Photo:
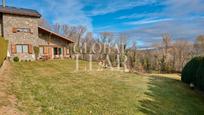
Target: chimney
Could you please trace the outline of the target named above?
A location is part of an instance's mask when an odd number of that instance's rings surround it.
[[[6,7],[6,5],[5,0],[2,0],[2,6],[5,7]]]

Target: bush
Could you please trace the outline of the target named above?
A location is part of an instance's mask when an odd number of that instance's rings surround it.
[[[37,60],[39,56],[40,51],[39,47],[34,46],[35,59]]]
[[[15,62],[19,62],[19,57],[14,57],[13,60]]]
[[[188,84],[193,83],[195,84],[196,80],[196,74],[202,59],[202,57],[196,57],[194,58],[186,64],[186,65],[182,71],[181,80],[186,83]]]
[[[0,38],[0,65],[2,65],[3,61],[6,59],[7,55],[8,41],[1,37]]]
[[[197,88],[203,90],[204,92],[204,57],[196,57],[194,58],[190,61],[187,63],[182,72],[182,78],[181,76],[182,81],[188,84],[193,83]]]
[[[197,71],[196,76],[196,84],[195,84],[197,88],[202,89],[200,90],[204,90],[204,57],[201,61],[201,63]]]

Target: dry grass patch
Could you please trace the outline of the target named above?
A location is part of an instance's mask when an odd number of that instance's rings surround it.
[[[54,60],[56,61],[36,62],[13,63],[13,69],[11,73],[12,83],[11,92],[16,95],[18,104],[17,102],[18,109],[25,113],[32,114],[79,114],[87,115],[92,114],[104,114],[108,115],[129,114],[153,114],[157,115],[162,114],[203,114],[204,103],[203,96],[196,92],[191,90],[184,84],[180,81],[178,76],[174,75],[139,75],[131,73],[125,73],[117,71],[111,71],[107,70],[103,71],[95,71],[98,69],[96,63],[93,67],[97,68],[93,71],[85,71],[85,67],[89,67],[87,62],[80,61],[80,71],[76,72],[75,69],[75,61],[71,60]]]

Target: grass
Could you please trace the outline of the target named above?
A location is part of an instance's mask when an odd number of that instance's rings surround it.
[[[174,75],[151,75],[145,76],[129,73],[125,73],[117,71],[110,71],[106,70],[102,71],[84,71],[89,65],[85,62],[80,61],[80,71],[75,72],[75,61],[67,60],[54,60],[56,61],[36,62],[30,62],[12,63],[12,72],[10,77],[12,78],[12,84],[10,92],[16,95],[18,102],[17,106],[19,110],[27,114],[51,114],[55,115],[68,114],[79,114],[88,115],[92,114],[115,115],[138,114],[136,115],[145,114],[155,115],[164,114],[182,114],[180,115],[204,114],[204,98],[203,94],[197,91],[190,90],[185,84],[181,83],[178,76]],[[94,67],[97,68],[95,63]]]

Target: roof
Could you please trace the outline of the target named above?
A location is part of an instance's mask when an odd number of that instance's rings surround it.
[[[4,7],[1,5],[0,6],[0,13],[7,14],[11,14],[15,15],[26,16],[40,18],[41,16],[41,15],[38,11],[30,9],[19,8],[13,7],[8,6]]]
[[[51,35],[56,37],[57,38],[65,40],[69,42],[70,43],[74,43],[74,41],[68,38],[54,32],[50,30],[40,26],[38,28],[39,32],[42,32],[47,33]]]

